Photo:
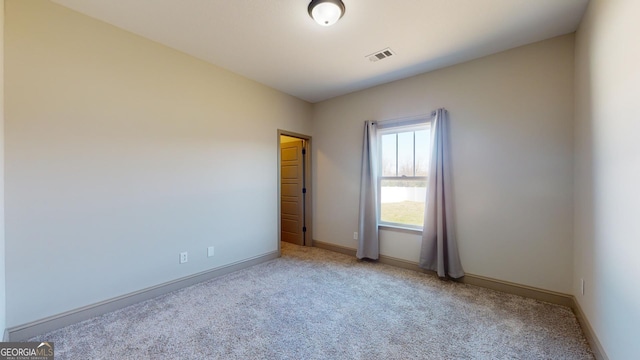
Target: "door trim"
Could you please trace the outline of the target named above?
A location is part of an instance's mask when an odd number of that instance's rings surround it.
[[[304,210],[305,224],[307,230],[304,239],[304,246],[313,246],[312,205],[312,189],[311,172],[312,164],[311,160],[312,146],[312,138],[311,136],[285,130],[279,129],[277,131],[277,225],[277,242],[278,252],[281,253],[281,177],[281,157],[280,150],[281,144],[280,140],[281,136],[286,136],[298,138],[304,140],[306,145],[305,147],[306,151],[304,158],[305,167],[304,172],[304,186],[306,190]]]

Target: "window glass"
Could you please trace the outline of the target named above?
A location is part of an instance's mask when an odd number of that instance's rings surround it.
[[[398,172],[397,176],[414,176],[414,145],[413,138],[414,132],[404,132],[398,134]]]
[[[413,180],[383,179],[381,184],[380,209],[380,220],[384,223],[391,223],[423,227],[423,223],[426,194],[426,180],[413,181]]]
[[[429,131],[425,130],[420,131],[415,131],[415,166],[416,176],[427,176],[427,174],[430,158],[429,160],[431,145],[430,147],[430,142]]]
[[[379,189],[380,225],[410,227],[420,229],[423,225],[428,169],[430,157],[430,129],[428,123],[418,126],[395,128],[387,128],[380,131],[380,185]]]
[[[382,147],[382,167],[381,165],[382,172],[382,176],[396,176],[396,133],[383,135],[381,143]]]

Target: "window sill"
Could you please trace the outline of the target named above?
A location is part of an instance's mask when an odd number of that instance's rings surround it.
[[[380,230],[384,230],[400,232],[417,235],[421,235],[423,234],[423,230],[398,226],[384,225],[378,225],[378,229]]]

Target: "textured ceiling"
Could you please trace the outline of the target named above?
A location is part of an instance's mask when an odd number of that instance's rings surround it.
[[[346,12],[343,18],[331,27],[318,26],[307,14],[308,0],[51,0],[77,11],[158,42],[307,101],[315,102],[487,55],[575,31],[589,0],[344,0]],[[388,47],[397,55],[373,63],[365,56]]]

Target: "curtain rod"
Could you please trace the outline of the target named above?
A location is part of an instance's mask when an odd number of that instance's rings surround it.
[[[437,110],[433,110],[430,114],[423,114],[412,116],[400,118],[383,120],[376,121],[372,121],[373,124],[386,125],[390,125],[398,123],[403,123],[420,122],[420,120],[429,120],[429,118],[436,115]]]
[[[376,121],[372,121],[372,123],[377,125],[384,126],[391,126],[399,124],[406,124],[408,125],[421,123],[430,121],[431,117],[432,117],[436,114],[433,111],[431,115],[425,114],[408,117],[393,119],[384,120]]]

